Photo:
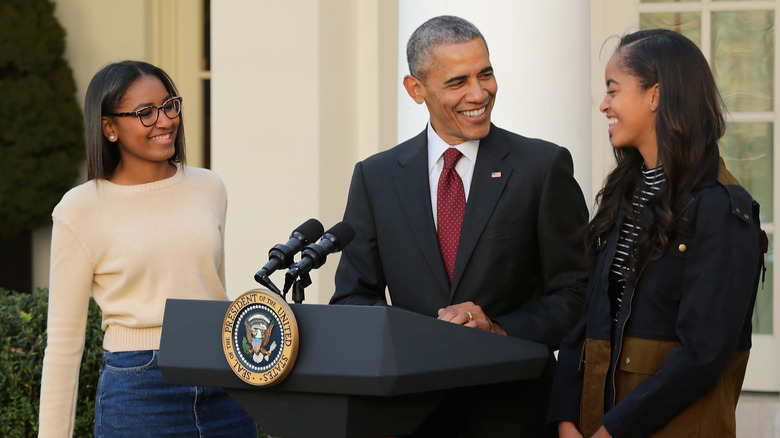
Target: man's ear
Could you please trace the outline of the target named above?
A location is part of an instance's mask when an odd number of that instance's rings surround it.
[[[410,75],[406,75],[403,80],[403,84],[407,92],[414,101],[418,104],[422,104],[425,100],[424,85],[420,79]]]

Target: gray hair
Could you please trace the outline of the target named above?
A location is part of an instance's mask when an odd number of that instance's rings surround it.
[[[432,50],[439,45],[450,44],[463,44],[468,43],[477,38],[481,38],[487,50],[487,44],[482,34],[472,23],[459,17],[445,15],[432,18],[421,25],[412,33],[407,45],[407,61],[411,75],[424,80]]]

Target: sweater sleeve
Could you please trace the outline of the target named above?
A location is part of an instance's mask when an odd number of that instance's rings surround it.
[[[47,328],[48,336],[43,365],[39,421],[39,437],[69,437],[73,436],[80,364],[84,348],[86,323],[93,276],[92,264],[87,253],[69,227],[55,218],[52,237],[50,283]],[[95,349],[100,346],[88,346]]]
[[[225,267],[226,260],[225,253],[225,245],[226,225],[228,201],[228,196],[226,187],[220,178],[219,180],[219,194],[218,201],[220,204],[220,214],[219,218],[220,222],[221,251],[220,260],[218,268],[218,274],[224,289],[227,291]]]

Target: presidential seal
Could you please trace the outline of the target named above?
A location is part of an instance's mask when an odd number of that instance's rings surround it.
[[[270,291],[253,289],[235,299],[225,315],[222,332],[223,350],[228,363],[235,374],[244,381],[252,385],[261,386],[272,386],[282,381],[292,369],[297,356],[299,339],[297,323],[291,308],[281,296]]]

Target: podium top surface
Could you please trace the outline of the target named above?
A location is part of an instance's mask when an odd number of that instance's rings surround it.
[[[165,311],[159,359],[159,365],[166,379],[173,384],[216,386],[264,391],[280,391],[379,396],[392,396],[535,378],[540,374],[549,358],[547,346],[525,340],[495,334],[438,320],[390,306],[362,306],[291,304],[299,330],[299,353],[291,373],[283,382],[270,388],[253,386],[244,382],[233,373],[223,352],[221,337],[222,323],[231,301],[168,300]]]

